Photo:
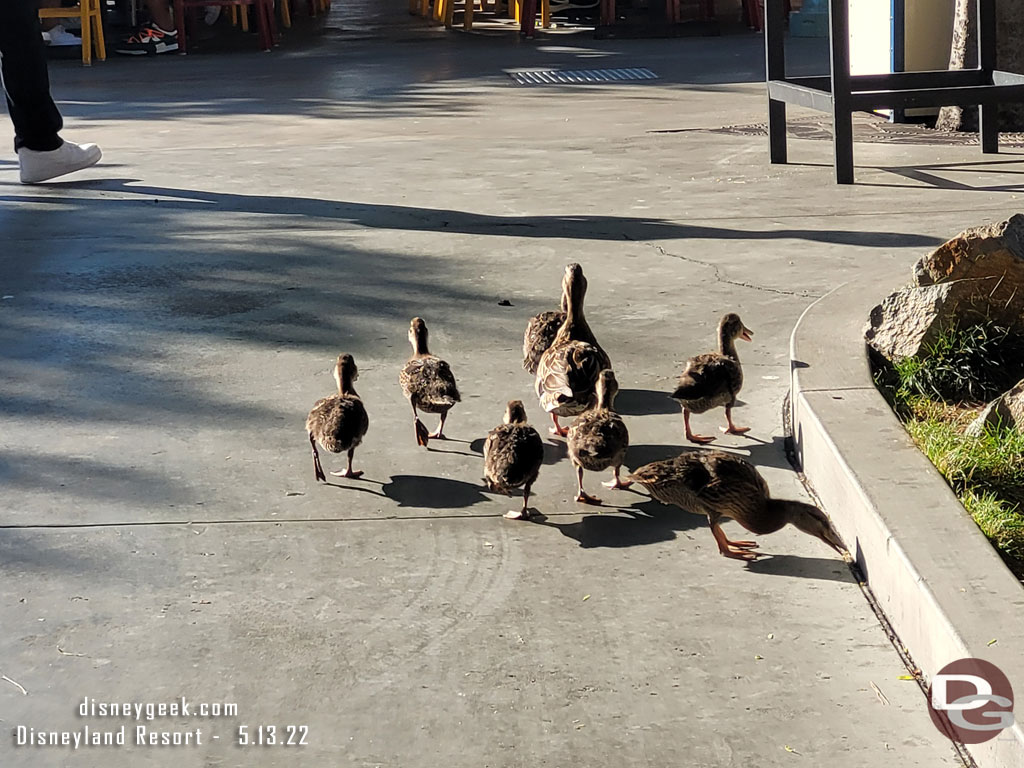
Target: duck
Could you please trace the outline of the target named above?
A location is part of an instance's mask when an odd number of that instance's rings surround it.
[[[694,434],[690,428],[690,413],[702,413],[724,405],[727,424],[721,431],[728,434],[745,434],[751,428],[735,426],[731,413],[743,383],[743,373],[735,345],[736,338],[751,342],[753,332],[745,326],[738,314],[728,313],[722,317],[718,327],[719,349],[718,353],[707,353],[690,358],[678,380],[676,389],[670,396],[679,402],[682,408],[686,440],[703,445],[713,441],[714,437]]]
[[[523,505],[521,510],[514,510],[504,514],[507,519],[529,519],[531,514],[528,504],[531,488],[538,476],[544,457],[544,446],[538,431],[528,424],[525,408],[521,400],[512,400],[507,403],[503,423],[489,432],[484,445],[484,482],[488,489],[494,492],[509,494],[512,488],[523,486]]]
[[[772,533],[789,524],[810,535],[818,538],[843,556],[845,549],[841,539],[825,514],[815,506],[800,501],[771,498],[766,481],[752,464],[734,454],[718,450],[700,449],[683,453],[675,458],[651,463],[638,468],[631,473],[631,479],[646,488],[653,498],[663,503],[676,506],[690,513],[706,515],[721,556],[744,560],[755,560],[759,553],[751,551],[759,547],[755,541],[730,541],[721,529],[721,521],[728,519],[733,520],[752,533],[760,535]]]
[[[361,443],[368,430],[369,420],[365,407],[352,383],[358,378],[358,370],[352,354],[343,354],[338,357],[333,370],[339,393],[317,400],[307,417],[306,428],[311,446],[316,480],[327,482],[318,454],[317,443],[331,453],[347,452],[348,461],[346,470],[330,472],[334,476],[356,479],[365,473],[353,469],[353,459],[355,450]]]
[[[558,418],[579,415],[590,406],[595,396],[595,388],[599,373],[612,367],[609,357],[598,343],[584,316],[583,305],[587,287],[587,281],[579,264],[571,263],[566,268],[562,284],[562,300],[566,310],[566,316],[551,345],[540,357],[535,377],[535,388],[541,405],[553,420],[552,434],[567,436],[568,429],[559,424]]]
[[[430,439],[445,440],[443,430],[449,410],[461,400],[456,381],[449,364],[444,360],[431,354],[428,347],[428,330],[425,322],[419,316],[411,320],[408,336],[413,350],[412,356],[400,371],[399,379],[405,397],[410,401],[414,416],[414,426],[417,445],[426,447]],[[417,415],[419,410],[440,415],[439,425],[435,433],[429,433]]]
[[[560,311],[545,311],[531,318],[525,330],[523,344],[523,367],[529,374],[535,374],[542,354],[551,346],[566,317],[566,311],[565,300],[563,295]]]
[[[601,500],[586,493],[583,487],[584,470],[599,472],[611,467],[613,471],[613,480],[602,485],[611,489],[627,489],[633,482],[620,479],[620,469],[625,457],[629,442],[628,430],[622,418],[613,411],[613,400],[619,389],[613,370],[605,369],[599,375],[596,386],[596,399],[592,407],[579,416],[569,429],[567,439],[568,452],[577,474],[578,493],[575,499],[579,503],[600,504]]]

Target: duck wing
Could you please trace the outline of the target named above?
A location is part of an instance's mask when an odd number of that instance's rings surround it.
[[[524,333],[523,350],[523,369],[535,375],[541,356],[551,346],[566,317],[566,313],[558,311],[546,311],[531,318]]]
[[[535,480],[543,461],[544,447],[539,434],[533,427],[521,424],[503,424],[490,431],[484,445],[485,467],[485,477],[491,487],[497,490],[506,490]]]
[[[414,398],[425,406],[450,408],[461,400],[454,375],[448,363],[442,359],[432,356],[426,356],[410,359],[401,372],[400,379],[407,397]]]
[[[306,428],[325,449],[333,453],[339,453],[358,446],[368,430],[369,422],[365,407],[360,398],[353,396],[334,396],[318,400],[307,418]]]
[[[671,396],[678,400],[701,400],[729,394],[734,395],[738,392],[737,378],[741,376],[739,363],[730,357],[714,353],[709,353],[691,358],[679,379],[676,388]]]
[[[607,356],[597,348],[585,342],[569,341],[551,347],[542,355],[537,369],[535,383],[537,395],[543,408],[548,412],[564,407],[585,409],[594,399],[597,377],[607,363]]]

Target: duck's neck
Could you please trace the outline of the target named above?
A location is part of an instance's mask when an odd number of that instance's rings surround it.
[[[430,355],[427,338],[426,334],[418,334],[413,337],[412,342],[413,350],[415,356],[426,356]]]
[[[613,407],[614,396],[611,391],[603,388],[599,388],[596,394],[597,397],[596,404],[599,409],[612,411]]]
[[[354,388],[354,381],[351,374],[345,373],[337,377],[339,396],[357,396],[357,392]]]
[[[844,546],[838,534],[822,511],[813,505],[798,501],[792,500],[769,499],[767,503],[767,510],[779,523],[777,530],[787,523],[810,535],[820,539],[833,548],[841,552]]]
[[[726,328],[722,327],[719,330],[719,350],[720,354],[729,357],[738,361],[738,356],[735,344],[735,339],[728,333]]]

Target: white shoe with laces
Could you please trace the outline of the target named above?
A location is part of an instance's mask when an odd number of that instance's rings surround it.
[[[23,147],[18,150],[20,169],[20,181],[25,184],[32,184],[48,180],[92,166],[102,158],[102,152],[96,144],[79,145],[69,141],[65,141],[58,149],[50,151],[37,151]]]

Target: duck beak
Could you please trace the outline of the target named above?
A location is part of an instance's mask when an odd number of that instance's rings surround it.
[[[751,342],[752,340],[753,331],[745,327],[744,327],[740,337],[747,342]]]

